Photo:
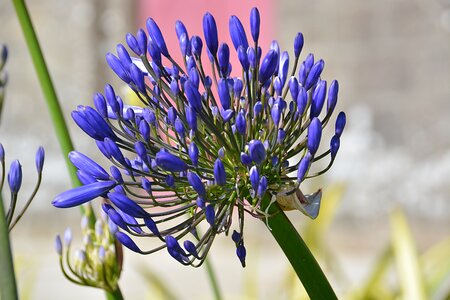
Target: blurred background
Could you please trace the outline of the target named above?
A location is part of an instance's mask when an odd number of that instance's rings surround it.
[[[324,235],[326,248],[333,253],[331,265],[337,264],[340,270],[329,275],[339,295],[364,281],[375,261],[390,239],[389,213],[398,206],[406,213],[419,253],[450,235],[450,0],[315,1],[275,0],[254,1],[250,3],[238,1],[197,1],[43,0],[27,2],[77,150],[92,156],[98,155],[94,142],[76,128],[70,118],[70,112],[79,104],[90,105],[95,92],[103,89],[105,83],[110,82],[118,89],[123,85],[108,68],[104,58],[107,51],[115,52],[116,43],[125,43],[125,34],[143,26],[150,15],[158,22],[173,52],[178,53],[174,24],[178,18],[187,25],[189,33],[203,36],[201,25],[203,12],[210,11],[216,17],[220,40],[228,42],[228,18],[235,13],[248,29],[248,16],[252,6],[257,6],[261,14],[262,51],[267,50],[272,39],[277,39],[282,49],[292,53],[293,39],[298,30],[304,34],[305,42],[301,60],[309,53],[325,60],[324,80],[338,79],[340,86],[338,109],[346,111],[348,123],[342,138],[340,152],[332,169],[321,178],[309,182],[305,192],[312,192],[318,187],[323,187],[326,194],[322,205],[327,206],[327,197],[339,197],[334,219]],[[102,291],[75,286],[62,276],[53,247],[54,236],[70,226],[78,232],[80,215],[77,209],[58,210],[49,204],[54,196],[70,187],[69,180],[44,101],[11,1],[1,0],[0,5],[0,42],[8,45],[10,53],[7,65],[9,79],[0,127],[0,141],[5,147],[8,164],[14,158],[20,159],[24,170],[23,197],[29,193],[35,181],[34,154],[38,146],[43,145],[46,151],[43,185],[25,217],[13,232],[12,237],[20,289],[24,299],[102,299]],[[289,268],[286,260],[269,234],[256,234],[264,231],[264,224],[254,219],[246,224],[247,268],[242,269],[235,255],[233,242],[224,236],[217,239],[209,256],[216,269],[219,282],[227,299],[259,298],[272,299],[279,297]],[[210,299],[211,295],[205,270],[182,267],[164,251],[145,257],[126,251],[121,284],[122,291],[127,299],[154,299],[159,297],[141,272],[151,270],[180,299]],[[302,230],[310,224],[299,212],[289,212],[289,216]]]

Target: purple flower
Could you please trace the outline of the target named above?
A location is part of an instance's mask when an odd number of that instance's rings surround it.
[[[52,203],[55,207],[62,208],[66,208],[80,205],[105,194],[114,187],[116,186],[116,182],[111,180],[109,181],[100,181],[74,188],[74,189],[66,191],[56,196]]]
[[[186,171],[188,168],[187,164],[181,159],[178,157],[168,152],[160,150],[156,155],[155,158],[157,165],[163,169],[172,172],[177,172]]]

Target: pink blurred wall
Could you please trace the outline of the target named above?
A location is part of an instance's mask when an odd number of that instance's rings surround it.
[[[259,44],[263,51],[263,55],[268,48],[271,41],[275,38],[274,25],[274,0],[242,1],[215,1],[209,0],[189,1],[173,0],[169,1],[159,0],[140,0],[137,14],[139,27],[145,28],[145,22],[148,17],[152,17],[158,24],[163,34],[171,55],[176,61],[181,62],[182,60],[178,42],[175,31],[175,24],[176,20],[181,20],[185,25],[191,38],[194,35],[198,35],[204,40],[202,25],[202,21],[204,13],[209,12],[214,16],[218,29],[220,42],[225,42],[229,45],[231,54],[230,58],[235,70],[238,63],[236,54],[229,35],[228,26],[228,20],[231,15],[235,15],[239,17],[246,31],[250,43],[251,39],[249,24],[249,17],[251,8],[255,6],[258,7],[261,17],[261,30]],[[208,61],[204,54],[203,61]],[[206,47],[205,42],[203,53]]]

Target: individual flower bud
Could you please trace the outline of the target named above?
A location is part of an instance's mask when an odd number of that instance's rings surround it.
[[[230,53],[228,45],[225,43],[221,43],[221,44],[218,51],[218,60],[220,71],[221,76],[225,78],[228,73],[228,71],[229,63]]]
[[[346,124],[346,116],[344,112],[340,112],[338,115],[336,120],[335,131],[336,136],[340,137],[341,136],[343,131]]]
[[[111,53],[107,53],[106,58],[106,60],[111,69],[113,70],[120,79],[127,83],[131,83],[131,79],[129,73],[124,67],[120,60],[113,54]]]
[[[185,134],[185,129],[183,123],[180,118],[177,117],[175,121],[175,130],[180,136],[180,138],[184,138]]]
[[[263,60],[260,67],[259,74],[259,82],[264,85],[275,72],[278,66],[278,55],[276,51],[272,50],[270,50],[266,55]]]
[[[214,207],[211,205],[207,205],[205,209],[205,216],[208,223],[212,226],[214,226],[215,222],[215,214]]]
[[[40,173],[42,172],[43,164],[44,164],[45,152],[43,147],[39,147],[36,153],[35,161],[36,165],[37,172]]]
[[[186,171],[188,168],[187,164],[181,159],[178,157],[168,152],[160,150],[156,155],[155,158],[157,165],[163,169],[167,171],[174,172]]]
[[[308,128],[307,147],[309,151],[312,155],[314,155],[318,149],[320,143],[322,131],[322,125],[320,121],[316,116],[315,118],[313,118]]]
[[[246,166],[250,166],[252,163],[252,161],[251,157],[247,154],[243,152],[241,152],[240,157],[242,164]]]
[[[299,32],[298,32],[294,40],[294,53],[296,58],[300,56],[301,51],[303,47],[304,41],[303,34]]]
[[[297,180],[298,182],[302,182],[303,181],[308,170],[310,166],[311,155],[308,152],[300,161],[298,167],[297,176]]]
[[[246,50],[249,46],[248,42],[244,28],[241,22],[237,17],[233,15],[233,16],[230,17],[229,22],[229,30],[231,39],[236,50],[237,51],[239,47],[239,46],[243,46]]]
[[[292,76],[289,81],[289,89],[293,100],[296,100],[299,92],[299,83],[296,77]]]
[[[165,177],[165,181],[168,186],[172,188],[176,187],[175,186],[175,180],[173,176],[172,175],[168,175]]]
[[[169,53],[164,39],[159,27],[158,26],[155,21],[151,18],[147,19],[146,24],[149,35],[151,39],[155,44],[158,48],[161,53],[166,57],[169,57]]]
[[[277,141],[279,144],[283,143],[284,140],[286,136],[286,134],[285,129],[284,131],[281,127],[278,131],[277,137]]]
[[[307,93],[305,88],[300,86],[299,91],[297,98],[297,112],[301,115],[303,114],[306,108],[308,99]]]
[[[188,149],[189,156],[194,166],[197,166],[198,164],[199,151],[197,145],[193,142],[191,142]]]
[[[189,80],[187,80],[184,85],[185,93],[190,105],[195,111],[200,112],[202,109],[202,104],[201,95],[198,90],[193,83]]]
[[[148,42],[147,49],[153,62],[156,66],[156,68],[152,68],[155,70],[153,71],[159,70],[159,66],[161,66],[162,65],[161,54],[160,50],[154,42],[154,41],[150,39]],[[158,78],[161,76],[155,76]]]
[[[245,135],[246,131],[246,122],[245,113],[242,109],[237,115],[236,120],[236,128],[239,134],[244,135]]]
[[[140,68],[134,64],[131,64],[130,69],[130,73],[132,81],[136,84],[137,87],[139,92],[143,94],[146,94],[146,85],[144,79],[144,75]]]
[[[256,164],[260,164],[265,160],[266,156],[266,151],[263,144],[260,140],[251,140],[249,143],[249,153],[251,158]]]
[[[119,231],[115,233],[115,236],[120,243],[129,249],[137,253],[142,253],[142,252],[133,240],[126,234],[122,232]]]
[[[266,191],[268,186],[268,182],[266,176],[261,176],[258,187],[257,192],[257,196],[260,198],[262,198],[264,195]]]
[[[256,192],[258,188],[260,178],[259,173],[257,166],[254,166],[250,169],[249,173],[249,177],[251,185],[254,191]]]
[[[250,14],[250,25],[252,37],[254,42],[256,43],[258,40],[260,32],[260,15],[258,9],[255,7],[253,7]]]
[[[331,114],[333,111],[336,105],[338,96],[339,86],[338,81],[335,80],[334,79],[330,85],[328,92],[327,105],[327,114]]]
[[[242,267],[245,267],[246,249],[243,245],[238,245],[236,249],[236,254],[238,257],[242,265]]]
[[[218,150],[218,154],[219,158],[223,158],[225,155],[225,151],[224,147],[222,147]]]
[[[205,39],[208,49],[214,57],[216,55],[218,48],[218,33],[216,23],[214,18],[210,13],[206,13],[203,18],[203,30]]]
[[[108,197],[113,204],[119,209],[123,212],[133,217],[140,218],[144,218],[148,216],[148,213],[140,206],[137,203],[130,199],[125,195],[121,193],[117,192],[110,192],[109,194],[108,192]]]
[[[200,178],[196,173],[192,172],[188,172],[187,175],[188,181],[189,183],[198,194],[201,197],[205,197],[206,195],[206,190],[204,185]]]
[[[199,88],[200,78],[196,68],[194,67],[189,70],[189,79],[194,85],[197,90]]]
[[[283,88],[286,82],[288,73],[289,65],[289,55],[287,51],[284,51],[281,55],[280,60],[278,73],[278,77],[280,78],[281,83],[281,87]]]
[[[119,169],[115,166],[111,166],[110,169],[111,175],[119,184],[123,184],[123,178],[121,173]]]
[[[64,243],[66,247],[70,247],[72,241],[73,235],[72,236],[72,231],[69,227],[67,228],[66,229],[64,233]]]
[[[253,107],[255,117],[259,115],[261,112],[263,108],[261,101],[257,101],[254,106],[254,109]]]
[[[326,93],[327,86],[327,82],[325,81],[320,80],[317,84],[314,90],[312,97],[310,116],[311,119],[319,116],[321,111],[324,104]]]
[[[199,255],[198,254],[197,250],[195,246],[191,241],[187,240],[185,240],[183,244],[187,252],[193,256],[198,259],[200,259]]]
[[[5,158],[5,151],[3,146],[0,142],[0,162],[3,162]]]
[[[15,160],[11,163],[8,175],[8,183],[12,194],[17,194],[20,189],[22,182],[22,168],[18,160]]]
[[[179,37],[179,42],[182,55],[185,57],[189,54],[190,56],[190,42],[188,37],[187,34],[182,34],[180,38]]]
[[[224,79],[219,79],[218,84],[218,88],[219,98],[222,105],[222,107],[224,110],[228,110],[229,109],[231,104],[231,100],[228,87],[227,81]]]
[[[256,55],[254,48],[250,47],[247,50],[247,54],[250,66],[253,70],[255,68],[257,60]]]
[[[282,109],[280,107],[278,104],[274,104],[271,110],[271,116],[275,126],[278,127],[280,122]]]
[[[324,61],[321,59],[314,64],[308,74],[308,75],[306,79],[305,86],[306,90],[308,90],[313,86],[316,84],[319,79],[321,73],[324,67]]]
[[[62,244],[61,239],[59,235],[57,235],[55,239],[55,249],[59,256],[60,255],[61,257],[62,253]]]
[[[125,69],[127,71],[132,63],[131,58],[128,53],[124,46],[122,44],[118,44],[116,48],[117,53],[120,61]]]
[[[110,177],[108,173],[99,165],[94,161],[88,157],[81,153],[76,151],[71,151],[69,154],[69,158],[72,163],[76,168],[97,179],[102,180],[109,180]]]
[[[214,165],[214,175],[215,181],[217,185],[224,186],[226,183],[226,175],[225,168],[222,161],[218,158],[215,162]]]
[[[202,52],[203,43],[200,37],[196,36],[194,36],[191,38],[191,42],[190,42],[192,54],[195,56],[200,57]]]
[[[330,149],[331,159],[333,159],[335,158],[340,146],[340,138],[336,135],[334,136],[333,136],[330,142]]]
[[[80,205],[85,203],[93,199],[106,194],[111,189],[116,186],[116,181],[104,181],[96,182],[86,185],[74,188],[75,189],[68,190],[56,196],[52,203],[55,207],[62,208],[66,208]]]
[[[194,132],[197,130],[197,117],[196,112],[189,106],[185,108],[186,112],[186,119],[189,126]]]
[[[250,66],[249,63],[247,53],[243,46],[240,46],[237,51],[238,53],[238,58],[244,71],[246,72],[248,71]]]
[[[185,26],[182,22],[182,21],[177,20],[175,25],[176,33],[179,40],[183,34],[185,34],[187,38],[188,34],[187,30]]]
[[[231,237],[233,241],[237,244],[241,241],[242,237],[240,233],[239,233],[235,230],[234,229]]]

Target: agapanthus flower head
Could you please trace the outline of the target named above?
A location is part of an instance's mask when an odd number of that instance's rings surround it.
[[[207,12],[203,19],[204,42],[198,35],[190,37],[182,21],[176,21],[175,28],[184,60],[178,63],[170,57],[163,34],[166,30],[161,30],[152,18],[147,21],[148,37],[140,29],[135,37],[128,33],[126,39],[131,51],[140,57],[129,57],[122,46],[118,47],[117,56],[108,55],[108,62],[113,70],[136,94],[142,102],[142,107],[126,106],[111,86],[107,85],[104,97],[100,93],[94,97],[96,109],[80,106],[72,115],[76,123],[95,140],[99,149],[112,164],[114,168],[104,168],[80,153],[71,153],[71,159],[85,182],[83,187],[64,192],[55,198],[54,205],[60,207],[79,205],[98,197],[104,197],[103,209],[117,230],[116,237],[125,246],[138,253],[147,254],[166,248],[170,255],[182,264],[198,266],[203,262],[217,234],[233,230],[232,236],[239,261],[245,266],[246,251],[244,243],[244,212],[261,219],[270,217],[262,206],[263,199],[283,201],[283,209],[298,209],[313,219],[317,216],[321,193],[304,196],[300,190],[301,183],[328,170],[335,159],[345,123],[345,114],[340,113],[335,125],[335,134],[329,143],[323,143],[325,130],[337,103],[338,85],[334,80],[327,91],[327,82],[321,78],[324,62],[320,59],[315,61],[312,53],[299,62],[304,41],[302,33],[298,33],[294,40],[292,69],[288,51],[283,51],[275,40],[264,48],[269,50],[264,53],[259,46],[260,24],[260,13],[256,8],[251,11],[249,32],[252,40],[247,39],[246,30],[237,16],[229,18],[230,36],[235,50],[232,54],[227,43],[221,43],[214,17]],[[137,237],[153,237],[162,244],[152,249],[141,249]],[[213,74],[204,69],[201,54],[203,44],[207,51]],[[329,157],[328,165],[321,171],[315,162]],[[239,64],[231,67],[230,60],[231,54],[238,58]],[[144,52],[141,44],[145,39],[149,43]],[[328,144],[327,149],[321,149],[321,144]],[[327,106],[323,109],[326,98]]]

